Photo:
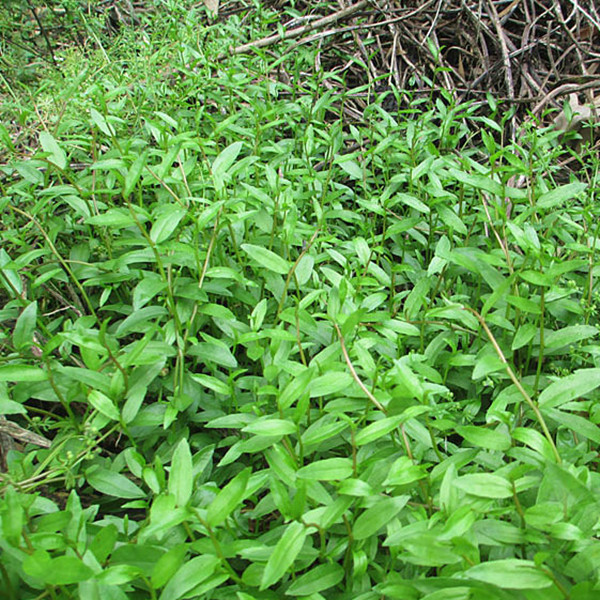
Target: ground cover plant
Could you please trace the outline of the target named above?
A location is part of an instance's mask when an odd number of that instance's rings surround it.
[[[159,3],[143,36],[125,28],[115,44],[57,51],[62,72],[31,88],[5,79],[2,134],[0,264],[0,436],[3,466],[0,475],[0,596],[8,598],[213,599],[324,598],[437,600],[592,599],[599,595],[599,481],[598,471],[600,359],[598,341],[598,155],[587,145],[575,156],[577,169],[567,171],[561,131],[529,121],[514,139],[504,136],[514,110],[493,99],[457,105],[450,91],[424,96],[391,87],[364,86],[373,96],[360,121],[348,121],[345,95],[326,90],[341,81],[338,72],[315,69],[318,46],[306,44],[276,55],[264,50],[222,59],[226,47],[265,35],[277,17],[265,7],[212,24],[199,6]],[[270,77],[282,56],[291,81]]]

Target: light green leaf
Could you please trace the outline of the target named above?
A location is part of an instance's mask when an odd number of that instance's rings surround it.
[[[553,583],[549,575],[536,566],[533,561],[516,559],[505,559],[501,560],[489,561],[472,567],[465,572],[466,577],[490,584],[495,585],[503,589],[541,589],[550,587]]]
[[[578,434],[600,445],[600,428],[586,418],[551,408],[543,408],[542,413],[550,417],[557,422],[557,424],[564,426]]]
[[[502,477],[496,475],[484,473],[476,473],[474,474],[468,474],[460,477],[455,480],[454,484],[466,493],[476,496],[486,498],[507,498],[513,496],[513,489],[511,483]]]
[[[98,390],[92,390],[88,396],[88,400],[91,405],[102,414],[108,418],[115,421],[120,421],[120,416],[119,411],[110,398]]]
[[[581,369],[568,376],[553,382],[541,392],[538,401],[541,408],[552,408],[567,403],[575,398],[584,396],[599,386],[600,386],[600,369],[596,368],[591,368],[587,369]]]
[[[217,393],[226,395],[230,394],[230,390],[228,386],[222,381],[216,377],[204,374],[194,374],[190,376],[196,381],[205,387]]]
[[[545,341],[546,348],[553,349],[575,344],[580,341],[597,335],[598,331],[596,327],[589,325],[576,325],[572,326],[568,326],[556,331],[552,331],[546,334]]]
[[[32,382],[45,381],[48,377],[46,372],[40,368],[28,365],[18,364],[0,365],[0,381],[21,382]]]
[[[363,171],[356,161],[352,160],[346,160],[342,161],[339,161],[339,165],[352,179],[357,180],[362,180],[363,176]]]
[[[288,408],[301,396],[313,379],[314,371],[312,368],[305,369],[299,376],[292,377],[281,393],[278,399],[278,406],[280,410],[284,410]]]
[[[69,585],[84,581],[93,576],[93,571],[79,558],[75,556],[62,556],[52,559],[46,551],[42,550],[36,550],[33,554],[25,558],[23,562],[23,570],[29,575],[39,579],[50,585]]]
[[[37,302],[30,302],[27,306],[20,314],[16,322],[13,332],[13,343],[16,350],[23,350],[28,347],[33,343],[33,338],[36,326],[37,316]]]
[[[183,207],[170,206],[167,210],[161,208],[161,213],[152,226],[150,233],[150,237],[157,245],[165,241],[170,237],[188,211]]]
[[[251,433],[266,436],[287,435],[296,433],[297,429],[296,425],[292,422],[281,419],[271,418],[257,420],[242,429],[243,432]]]
[[[151,579],[152,584],[155,588],[159,588],[165,585],[173,576],[181,566],[186,555],[187,549],[185,544],[179,544],[166,551],[155,564],[152,570]]]
[[[492,450],[505,451],[511,446],[511,439],[509,434],[498,431],[475,426],[467,425],[469,426],[460,426],[456,427],[456,432],[464,438],[470,443],[476,446]]]
[[[39,140],[43,150],[49,154],[48,161],[60,168],[62,171],[67,167],[67,158],[65,153],[56,140],[50,133],[43,131],[39,135]]]
[[[94,469],[89,469],[86,473],[87,482],[95,489],[103,494],[120,498],[131,499],[142,498],[146,496],[145,492],[129,479],[120,473],[111,471],[104,468],[96,468]]]
[[[374,441],[386,435],[398,427],[398,426],[403,420],[403,415],[390,416],[371,423],[363,429],[358,432],[355,437],[355,444],[358,446],[364,445]]]
[[[241,247],[251,258],[263,267],[273,272],[284,275],[287,275],[291,268],[291,266],[289,262],[273,252],[265,248],[251,244],[242,244]]]
[[[342,566],[336,563],[329,563],[320,565],[312,569],[295,580],[286,591],[286,595],[295,596],[309,596],[333,587],[342,581],[345,572]]]
[[[312,398],[320,397],[331,394],[337,394],[347,389],[353,382],[351,375],[345,372],[331,371],[315,378],[311,383],[309,391],[311,399]]]
[[[534,337],[538,330],[536,326],[531,323],[525,323],[520,327],[515,334],[513,341],[511,345],[511,350],[516,350],[528,344]]]
[[[128,170],[125,176],[123,195],[127,199],[133,191],[139,180],[147,159],[148,154],[147,151],[138,156]]]
[[[209,556],[198,556],[184,563],[166,585],[161,594],[159,600],[178,600],[191,597],[189,594],[193,589],[211,576],[212,576],[220,562],[219,557],[207,555]]]
[[[144,273],[143,277],[136,286],[133,291],[132,298],[132,306],[134,311],[138,311],[142,308],[160,292],[166,288],[167,284],[159,275],[152,273]]]
[[[330,458],[313,462],[301,468],[297,472],[297,477],[304,479],[322,480],[323,481],[342,480],[350,477],[353,473],[353,467],[352,460],[348,458]]]
[[[237,158],[243,146],[243,142],[239,141],[231,144],[221,151],[221,152],[215,159],[212,165],[212,173],[214,178],[221,180],[226,174]]]
[[[353,536],[355,540],[360,540],[368,538],[375,534],[394,518],[404,507],[410,498],[408,495],[394,497],[387,497],[379,499],[375,504],[364,511],[356,520],[353,526]]]
[[[109,209],[103,213],[85,219],[86,224],[96,225],[109,227],[113,229],[117,229],[134,226],[136,222],[129,212],[124,209],[115,208],[113,209]]]
[[[404,193],[399,193],[394,197],[404,204],[422,213],[426,214],[430,214],[430,208],[423,202],[414,196]]]
[[[536,204],[537,208],[543,208],[547,209],[559,205],[563,206],[567,205],[568,201],[581,193],[587,188],[587,184],[580,182],[572,182],[545,193],[538,198]]]
[[[264,590],[275,584],[283,577],[287,570],[292,564],[301,550],[307,535],[306,527],[302,523],[296,522],[292,522],[288,526],[273,550],[266,565],[261,579],[260,590]]]
[[[192,457],[187,439],[182,438],[174,451],[172,459],[168,482],[168,490],[175,498],[177,506],[185,506],[191,497],[194,477],[193,478]]]
[[[402,456],[395,461],[391,466],[387,477],[382,484],[385,486],[392,486],[407,485],[428,476],[425,467],[422,465],[416,465],[406,456]]]
[[[207,511],[206,520],[212,528],[224,522],[231,513],[234,510],[240,505],[244,497],[246,489],[251,473],[251,468],[246,468],[235,476],[218,494],[208,507]]]
[[[91,107],[90,112],[91,119],[93,124],[96,125],[101,132],[110,137],[114,136],[115,134],[114,128],[109,124],[104,116],[95,109]]]

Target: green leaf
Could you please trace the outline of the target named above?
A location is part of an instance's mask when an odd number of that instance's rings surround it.
[[[520,327],[515,334],[513,341],[511,345],[511,350],[516,350],[528,344],[534,337],[538,330],[536,326],[530,323],[525,323]]]
[[[46,372],[40,368],[32,366],[20,364],[13,364],[0,366],[0,381],[21,382],[34,382],[45,381],[48,377]]]
[[[555,462],[556,458],[553,450],[548,440],[538,431],[534,429],[524,428],[518,427],[513,430],[512,437],[516,440],[525,444],[535,451],[539,453],[547,460]]]
[[[355,444],[358,446],[364,445],[372,442],[386,435],[398,427],[398,426],[404,419],[403,415],[397,415],[395,416],[383,418],[370,424],[356,434],[355,439]]]
[[[289,421],[273,418],[264,418],[253,422],[242,429],[241,431],[266,436],[287,435],[296,433],[297,429],[296,425]]]
[[[123,193],[124,198],[128,198],[133,191],[139,180],[147,159],[148,154],[145,152],[138,156],[129,169],[125,177]]]
[[[445,206],[444,204],[440,204],[436,206],[436,210],[444,223],[448,228],[453,229],[459,234],[466,235],[468,230],[464,223],[451,207]]]
[[[178,570],[166,585],[161,594],[159,600],[178,600],[191,597],[189,594],[194,588],[213,575],[221,560],[217,556],[198,556],[186,562]]]
[[[302,523],[296,522],[292,522],[288,526],[273,550],[266,565],[261,579],[260,590],[264,590],[275,584],[283,577],[287,570],[292,564],[301,550],[307,535],[306,527]]]
[[[120,564],[118,565],[110,566],[100,573],[95,576],[95,580],[102,584],[107,585],[116,586],[123,585],[137,578],[144,573],[136,566],[124,564]]]
[[[114,128],[109,124],[104,116],[95,109],[91,107],[90,112],[91,119],[93,124],[97,126],[100,131],[109,137],[115,136]]]
[[[352,460],[348,458],[330,458],[313,462],[301,468],[297,472],[297,477],[304,479],[308,479],[325,481],[342,480],[352,476],[353,472],[353,467]]]
[[[357,162],[353,160],[342,160],[344,161],[339,161],[339,165],[345,173],[349,175],[352,179],[357,180],[363,180],[363,169],[359,166]]]
[[[31,302],[21,313],[18,318],[13,331],[13,343],[16,350],[24,350],[32,345],[37,321],[37,302]]]
[[[167,283],[158,275],[153,273],[144,273],[144,277],[139,282],[133,291],[132,298],[132,306],[134,311],[137,311],[143,307],[159,293],[167,287]]]
[[[109,227],[113,229],[119,229],[127,227],[135,226],[135,221],[129,212],[124,209],[114,208],[106,211],[101,214],[92,216],[85,219],[86,224],[88,224]]]
[[[513,496],[513,489],[511,483],[502,477],[496,475],[484,473],[476,473],[474,474],[468,474],[460,477],[455,480],[454,484],[466,493],[476,496],[486,498],[507,498]]]
[[[547,209],[559,205],[566,206],[570,200],[582,192],[587,189],[587,184],[580,182],[572,182],[545,193],[538,198],[535,204],[537,208],[543,208]]]
[[[86,478],[88,483],[95,489],[101,493],[119,498],[131,499],[142,498],[146,496],[145,492],[129,479],[120,473],[111,471],[103,468],[97,468],[86,471]]]
[[[356,520],[353,526],[353,539],[360,540],[366,539],[375,534],[394,518],[404,507],[410,498],[408,495],[395,497],[387,497],[379,499],[375,504],[364,511]]]
[[[576,415],[554,409],[547,408],[543,408],[542,413],[552,418],[560,426],[564,426],[578,434],[600,445],[600,428],[586,418]]]
[[[541,408],[552,408],[567,403],[575,398],[584,396],[596,388],[600,386],[600,369],[596,368],[591,368],[587,369],[581,369],[570,375],[554,382],[544,389],[540,395],[538,401]]]
[[[352,385],[353,381],[352,376],[345,372],[331,371],[314,379],[311,383],[309,391],[311,399],[312,398],[320,397],[331,394],[337,394],[345,390]]]
[[[405,456],[402,456],[395,461],[391,466],[387,477],[382,484],[385,486],[394,486],[405,485],[421,479],[427,477],[425,466],[414,464],[412,460]]]
[[[187,213],[186,208],[182,207],[170,206],[165,209],[161,206],[161,213],[152,226],[150,233],[151,240],[158,244],[159,244],[167,240],[177,228],[180,222]]]
[[[171,468],[168,481],[168,492],[175,497],[177,506],[185,506],[191,497],[194,478],[193,474],[192,457],[187,439],[182,438],[174,451],[171,463]]]
[[[91,405],[102,414],[108,418],[115,421],[120,421],[120,416],[119,411],[111,399],[101,392],[97,390],[92,390],[88,396],[88,400]]]
[[[345,572],[342,566],[336,563],[330,563],[317,566],[296,579],[290,586],[285,593],[291,596],[309,596],[333,587],[342,581]]]
[[[39,135],[39,140],[43,150],[49,154],[48,161],[60,168],[62,171],[67,167],[67,158],[65,153],[56,140],[50,133],[43,131]]]
[[[468,425],[470,426],[457,426],[455,431],[470,443],[476,446],[492,450],[505,451],[509,449],[511,445],[511,439],[509,434],[494,430]]]
[[[489,561],[472,567],[465,572],[466,577],[490,584],[495,585],[503,589],[543,589],[551,586],[553,582],[549,575],[536,566],[533,561],[517,559],[505,559]]]
[[[23,562],[23,570],[29,575],[41,580],[45,583],[51,585],[69,585],[84,581],[93,576],[93,572],[91,568],[84,564],[80,558],[73,556],[62,556],[52,559],[46,550],[36,550],[33,554],[27,556]]]
[[[283,275],[287,275],[291,268],[291,266],[289,262],[273,252],[263,247],[245,243],[241,245],[241,248],[255,261],[260,265],[270,271]]]
[[[215,340],[210,342],[199,342],[190,346],[187,351],[187,356],[194,356],[199,358],[203,361],[216,364],[231,369],[237,368],[238,363],[235,357],[225,343],[220,340]]]
[[[230,391],[229,386],[219,379],[213,376],[202,374],[194,374],[190,376],[196,381],[205,387],[215,392],[220,394],[229,395]]]
[[[569,326],[556,331],[552,331],[546,334],[545,343],[547,349],[555,349],[570,345],[576,344],[578,342],[597,335],[598,331],[596,327],[588,325],[575,325],[573,326]]]
[[[221,151],[219,155],[215,159],[212,165],[212,174],[215,179],[222,180],[229,170],[237,158],[243,146],[243,142],[239,141],[231,144]]]
[[[115,547],[118,537],[118,531],[117,526],[111,523],[102,527],[88,546],[99,563],[104,563]]]
[[[1,518],[2,532],[5,539],[14,546],[19,546],[23,532],[23,527],[25,519],[25,514],[19,498],[16,491],[12,487],[8,487],[4,497],[5,504],[2,508]]]
[[[187,553],[187,549],[185,544],[178,544],[170,549],[161,556],[152,569],[151,580],[153,587],[159,588],[165,585],[173,576],[181,566]]]
[[[313,380],[314,372],[312,368],[307,368],[298,375],[292,378],[282,391],[278,399],[278,405],[281,411],[290,407],[302,394]]]
[[[251,468],[248,467],[239,473],[220,491],[216,497],[208,507],[206,516],[206,520],[211,527],[216,526],[224,522],[231,513],[234,510],[240,505],[245,495],[246,489],[251,473]]]
[[[430,214],[430,208],[424,203],[420,200],[414,196],[404,193],[399,193],[394,197],[404,204],[422,213],[426,214]]]

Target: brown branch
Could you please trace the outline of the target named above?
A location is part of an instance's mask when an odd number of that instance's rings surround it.
[[[336,22],[349,17],[366,7],[369,3],[369,0],[362,0],[349,7],[317,20],[313,22],[293,29],[282,34],[277,33],[267,37],[232,48],[229,53],[234,55],[241,54],[253,49],[262,48],[285,40],[294,39],[303,35],[315,29],[326,27]],[[228,55],[223,53],[218,58],[222,60]]]

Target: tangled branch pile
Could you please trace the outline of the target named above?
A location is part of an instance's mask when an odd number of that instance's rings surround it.
[[[365,84],[365,66],[370,82],[377,81],[376,90],[392,85],[400,89],[430,94],[433,88],[444,88],[452,93],[457,102],[473,99],[484,99],[489,92],[497,99],[518,105],[517,115],[529,113],[539,117],[547,107],[561,107],[566,95],[579,94],[572,102],[598,106],[600,99],[600,16],[593,0],[433,0],[421,1],[379,0],[354,2],[339,0],[339,10],[331,15],[331,2],[315,8],[304,2],[304,17],[290,20],[281,4],[284,38],[298,38],[297,44],[317,41],[321,46],[318,66],[344,76],[347,85],[358,87]],[[232,50],[237,53],[281,41],[282,35],[276,35]],[[359,110],[362,101],[356,98]]]

